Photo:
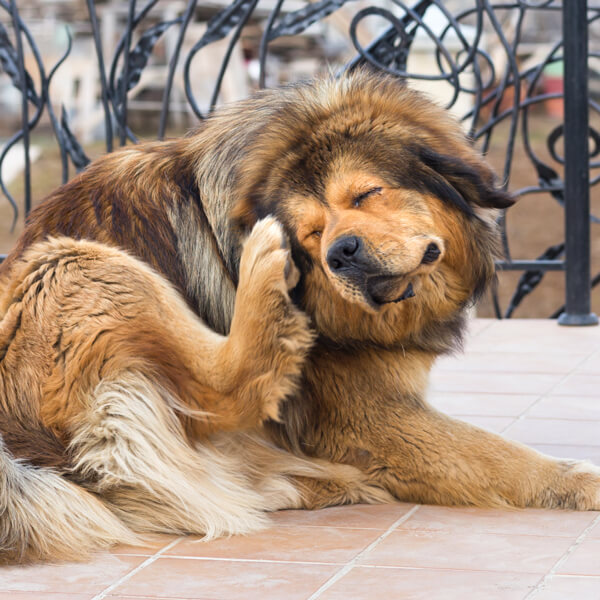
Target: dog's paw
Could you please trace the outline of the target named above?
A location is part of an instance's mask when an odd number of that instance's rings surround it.
[[[584,510],[600,510],[600,467],[588,461],[582,461],[575,463],[573,469],[573,474],[581,483],[581,493],[582,497],[580,503],[580,508]]]
[[[588,461],[565,460],[561,461],[565,470],[565,487],[564,496],[560,504],[572,509],[581,510],[600,510],[600,467]]]

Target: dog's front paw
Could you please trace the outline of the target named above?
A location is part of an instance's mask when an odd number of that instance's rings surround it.
[[[547,498],[545,505],[551,508],[559,507],[577,510],[600,510],[600,467],[588,461],[566,460],[559,461],[561,477],[555,488],[546,490]]]
[[[304,360],[313,340],[308,317],[293,304],[289,296],[289,290],[295,286],[299,279],[299,271],[292,261],[287,238],[280,223],[274,217],[267,217],[256,224],[244,245],[240,265],[240,278],[236,301],[236,312],[232,326],[232,333],[245,339],[244,346],[247,350],[251,369],[249,385],[253,388],[254,394],[259,393],[262,404],[261,419],[278,418],[280,402],[294,391],[299,378]]]
[[[574,482],[574,493],[577,499],[577,508],[580,510],[600,510],[600,467],[588,461],[578,461],[573,464],[571,471],[571,476]]]

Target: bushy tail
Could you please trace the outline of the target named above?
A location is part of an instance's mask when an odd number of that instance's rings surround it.
[[[30,562],[41,560],[81,560],[87,557],[91,551],[107,547],[116,543],[139,543],[134,534],[98,500],[90,493],[64,478],[51,469],[35,467],[12,457],[0,438],[0,563]]]

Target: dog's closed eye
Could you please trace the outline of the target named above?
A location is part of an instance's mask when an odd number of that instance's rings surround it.
[[[378,194],[382,191],[382,187],[375,187],[364,192],[354,197],[353,203],[356,208],[360,207],[364,200],[373,195]]]

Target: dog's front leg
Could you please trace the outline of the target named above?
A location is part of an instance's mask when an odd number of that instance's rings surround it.
[[[370,450],[372,458],[368,469],[372,477],[400,499],[434,504],[457,505],[533,507],[600,510],[600,468],[590,463],[570,460],[559,460],[542,454],[519,443],[507,440],[498,435],[449,417],[424,404],[416,408],[395,408],[390,411],[390,418],[375,431]]]

